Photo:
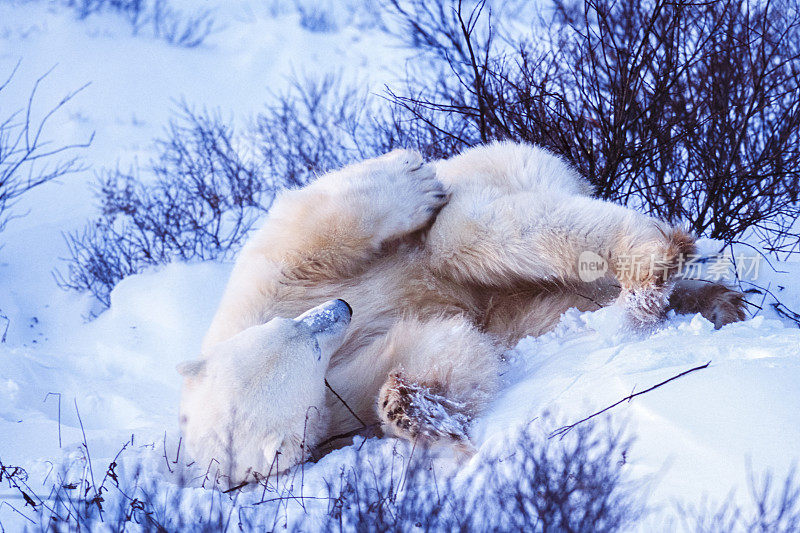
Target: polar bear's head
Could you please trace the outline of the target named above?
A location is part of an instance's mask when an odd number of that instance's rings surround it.
[[[256,473],[268,475],[305,459],[309,448],[326,425],[324,376],[331,356],[343,343],[352,313],[350,306],[342,300],[331,300],[295,318],[277,317],[262,325],[252,327],[213,347],[200,359],[179,365],[178,370],[185,378],[181,404],[181,429],[192,458],[204,468],[210,464],[212,470],[231,477],[232,482],[246,480]]]

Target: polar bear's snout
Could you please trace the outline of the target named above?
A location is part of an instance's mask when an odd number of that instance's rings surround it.
[[[301,323],[309,328],[314,333],[322,332],[328,329],[337,327],[339,325],[348,325],[353,312],[351,306],[345,301],[341,299],[334,299],[326,302],[305,312],[294,320]]]
[[[325,345],[323,349],[329,353],[336,350],[341,344],[350,323],[353,311],[350,305],[342,299],[335,299],[324,303],[307,311],[294,319],[297,323],[316,339],[320,346]]]

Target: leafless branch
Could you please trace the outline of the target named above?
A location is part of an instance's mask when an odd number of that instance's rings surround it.
[[[681,377],[696,371],[707,368],[712,361],[706,362],[706,364],[692,368],[661,382],[642,391],[631,394],[609,406],[582,419],[572,424],[558,428],[550,434],[549,438],[558,437],[562,438],[568,433],[577,426],[608,411],[625,402],[629,402],[636,397],[647,393]]]

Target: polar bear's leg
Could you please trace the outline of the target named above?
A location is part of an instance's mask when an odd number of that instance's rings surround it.
[[[264,310],[267,306],[291,297],[304,298],[302,288],[311,285],[324,286],[331,282],[341,283],[362,270],[386,242],[420,229],[429,223],[448,198],[431,165],[424,164],[419,152],[396,150],[389,154],[346,167],[322,176],[305,188],[283,192],[276,200],[264,224],[252,237],[239,254],[220,305],[203,343],[204,350],[248,327],[262,323],[274,315],[274,309]],[[292,293],[290,289],[297,286],[301,288]]]
[[[317,280],[346,276],[358,268],[386,242],[420,229],[428,223],[447,200],[443,185],[436,179],[434,167],[424,163],[420,154],[409,150],[396,150],[383,156],[354,164],[322,176],[305,188],[286,192],[277,199],[264,226],[243,251],[243,254],[255,254],[282,265],[288,275]]]
[[[667,303],[672,279],[683,259],[695,251],[693,238],[681,230],[616,204],[576,195],[550,195],[544,198],[538,193],[496,194],[489,190],[456,190],[452,199],[440,214],[431,230],[428,244],[434,269],[440,274],[464,283],[473,283],[492,287],[509,286],[522,282],[551,281],[559,282],[590,281],[606,269],[618,279],[623,289],[620,297],[626,304],[634,321],[646,323],[661,317]]]
[[[388,358],[391,370],[379,393],[377,409],[385,433],[414,440],[445,441],[469,447],[468,427],[473,417],[480,413],[496,391],[501,349],[486,335],[480,332],[461,317],[427,319],[403,319],[387,335],[381,356]]]

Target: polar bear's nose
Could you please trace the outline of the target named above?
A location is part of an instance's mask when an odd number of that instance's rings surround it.
[[[343,303],[347,308],[351,317],[352,317],[353,313],[353,310],[350,304],[346,301],[342,299],[337,299],[337,301]]]

